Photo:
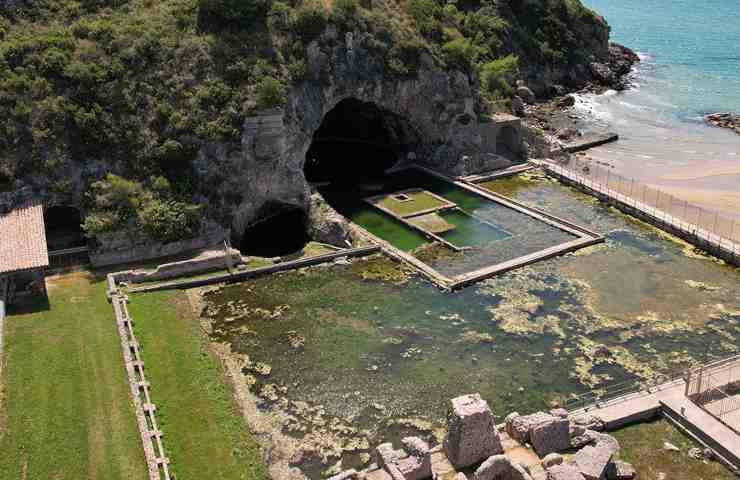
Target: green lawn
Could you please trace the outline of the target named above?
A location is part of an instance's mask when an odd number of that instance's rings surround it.
[[[185,293],[179,290],[153,293],[132,295],[129,311],[134,321],[135,332],[141,346],[148,380],[152,385],[152,398],[157,407],[157,416],[164,434],[164,444],[174,472],[179,479],[239,479],[260,480],[268,478],[258,447],[250,435],[244,421],[234,405],[230,389],[224,381],[219,362],[209,353],[206,346],[207,338],[202,335],[198,321],[193,317]]]
[[[49,302],[38,299],[11,308],[5,324],[5,350],[0,411],[0,479],[76,480],[85,479],[147,479],[145,462],[132,406],[112,309],[106,300],[104,282],[93,280],[85,274],[77,273],[49,279]]]

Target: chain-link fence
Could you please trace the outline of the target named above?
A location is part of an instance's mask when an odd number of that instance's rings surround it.
[[[590,162],[586,163],[577,159],[563,165],[546,162],[542,165],[549,171],[602,196],[607,197],[655,219],[661,226],[665,225],[696,239],[694,243],[707,248],[715,253],[725,253],[721,257],[740,258],[740,222],[717,211],[707,209],[671,195],[632,178],[628,178],[615,173],[609,169]]]

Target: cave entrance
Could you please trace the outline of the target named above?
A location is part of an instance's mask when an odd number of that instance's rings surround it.
[[[48,249],[50,251],[62,250],[86,246],[87,244],[82,226],[81,213],[79,209],[69,206],[54,206],[45,210],[44,217],[45,231]]]
[[[402,117],[380,108],[375,104],[350,98],[341,101],[325,115],[320,126],[313,136],[313,140],[307,152],[304,173],[309,183],[322,185],[331,184],[355,184],[380,176],[399,161],[405,149],[413,140],[408,123]]]
[[[265,210],[278,212],[246,229],[239,244],[239,250],[245,255],[264,257],[280,257],[294,254],[302,250],[310,240],[307,231],[307,215],[299,209],[286,209],[278,207],[271,207]]]

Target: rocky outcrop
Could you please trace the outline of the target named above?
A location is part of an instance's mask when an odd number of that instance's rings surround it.
[[[477,84],[462,72],[439,68],[428,54],[422,54],[418,75],[411,77],[391,76],[385,69],[385,62],[371,47],[375,40],[369,32],[354,31],[341,35],[330,25],[321,37],[307,46],[307,79],[290,90],[285,108],[261,112],[245,119],[240,151],[230,153],[219,149],[203,149],[198,163],[203,166],[203,181],[208,184],[208,176],[220,176],[223,171],[233,172],[233,177],[224,181],[222,196],[241,198],[232,209],[232,228],[238,235],[273,204],[309,209],[310,193],[303,172],[306,152],[326,113],[344,99],[352,98],[364,102],[371,102],[393,121],[399,140],[400,158],[413,158],[432,167],[456,174],[471,173],[488,169],[477,121],[482,110]]]
[[[630,49],[621,45],[614,43],[610,43],[608,51],[608,59],[603,62],[593,62],[589,64],[590,71],[595,81],[603,86],[617,90],[623,90],[629,87],[629,82],[628,75],[634,64],[640,61],[639,56]]]
[[[311,196],[311,201],[308,218],[308,234],[316,241],[344,248],[352,247],[352,243],[351,229],[348,220],[333,209],[323,198],[319,193],[313,192]]]
[[[549,468],[546,470],[547,474],[546,480],[585,480],[583,476],[580,472],[575,466],[568,464],[561,464]]]
[[[556,418],[544,412],[539,412],[529,415],[521,416],[517,413],[513,413],[506,417],[506,430],[510,437],[520,443],[525,444],[531,442],[530,436],[533,429],[538,425],[554,420]]]
[[[493,415],[486,401],[482,399],[478,393],[455,398],[451,401],[452,407],[447,420],[447,427],[448,431],[444,441],[444,449],[450,462],[457,468],[463,468],[479,462],[489,457],[503,453],[503,449],[500,437],[496,427]]]
[[[729,129],[740,135],[740,115],[732,113],[715,113],[704,116],[704,119],[706,123],[717,127]]]

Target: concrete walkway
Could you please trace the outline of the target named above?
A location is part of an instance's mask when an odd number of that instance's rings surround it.
[[[740,469],[740,435],[686,397],[686,383],[684,379],[675,379],[651,388],[626,394],[606,401],[596,403],[572,412],[573,414],[587,413],[597,417],[604,422],[606,430],[613,430],[629,424],[649,420],[662,415],[702,443],[708,446],[721,456],[724,463],[735,469]],[[714,369],[725,369],[740,366],[740,355],[709,364],[695,371],[710,372]]]

